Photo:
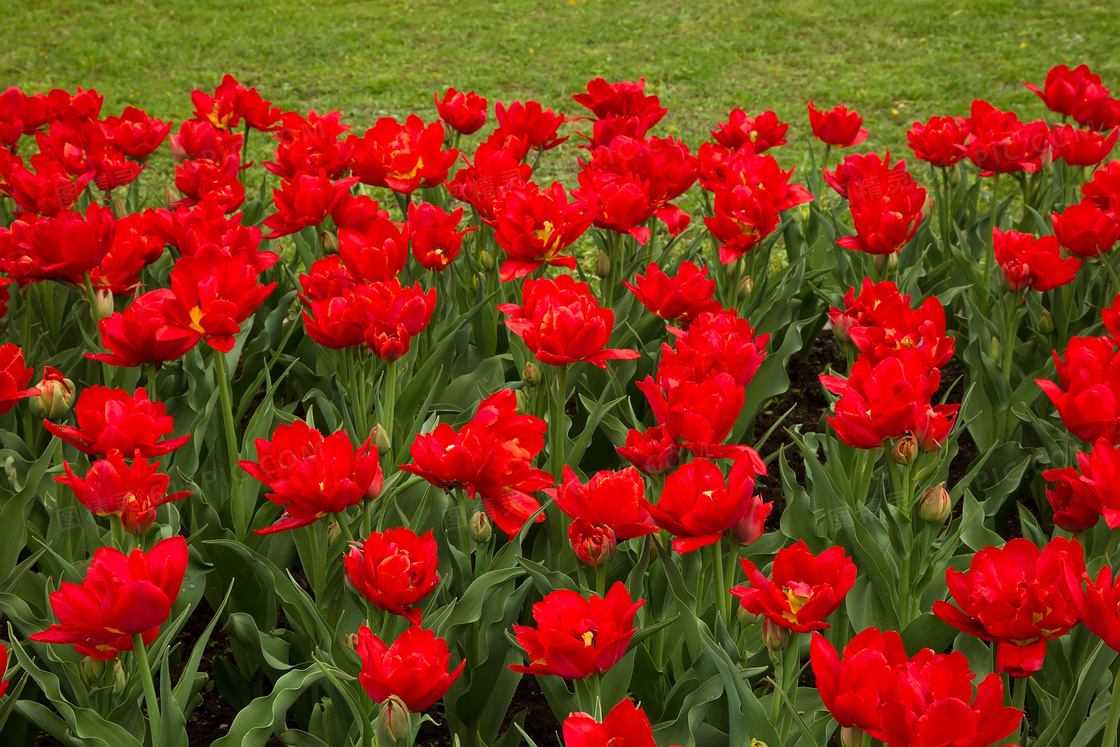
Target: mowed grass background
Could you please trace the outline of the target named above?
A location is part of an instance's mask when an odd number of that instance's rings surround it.
[[[507,2],[455,2],[450,0],[276,1],[154,0],[150,1],[2,0],[6,41],[0,48],[0,83],[31,91],[86,86],[104,92],[106,115],[131,104],[177,122],[191,115],[190,90],[212,90],[227,71],[286,110],[340,110],[359,133],[380,116],[435,118],[432,92],[450,86],[478,91],[492,102],[532,98],[568,114],[584,113],[570,98],[594,75],[613,80],[644,78],[670,112],[654,134],[677,134],[695,149],[732,107],[753,113],[770,108],[792,125],[782,163],[805,162],[808,128],[805,101],[827,107],[842,103],[861,111],[872,137],[859,150],[890,150],[905,157],[905,128],[932,115],[967,114],[971,99],[981,97],[1030,119],[1045,115],[1041,102],[1021,85],[1025,79],[1040,83],[1051,65],[1086,63],[1120,92],[1120,2],[1111,1],[878,0],[863,2],[696,0],[511,0]],[[570,144],[562,154],[546,160],[543,174],[571,175],[575,165]],[[266,158],[270,142],[256,134],[251,155]],[[162,157],[153,168],[170,176]]]

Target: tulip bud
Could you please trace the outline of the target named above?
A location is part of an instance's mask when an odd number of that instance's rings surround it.
[[[569,537],[576,555],[583,564],[596,568],[604,567],[611,562],[616,553],[617,547],[617,539],[615,533],[611,528],[604,526],[596,526],[584,521],[577,521],[572,524],[569,530]]]
[[[345,638],[345,644],[350,648],[355,651],[357,651],[359,640],[359,635],[356,633],[349,633]]]
[[[951,498],[943,482],[926,491],[919,503],[919,515],[925,521],[931,523],[943,523],[951,511]]]
[[[173,187],[168,187],[165,196],[166,204],[168,208],[180,199],[180,193]]]
[[[82,660],[80,664],[80,671],[83,679],[87,685],[93,686],[100,682],[106,668],[105,662],[86,655]]]
[[[378,422],[371,431],[371,436],[378,450],[378,454],[384,454],[389,452],[391,448],[391,443],[387,432],[382,425]]]
[[[482,278],[486,277],[483,275],[474,275],[471,279],[472,292],[477,294],[480,288],[480,277]]]
[[[327,541],[330,543],[337,539],[341,534],[341,529],[338,522],[334,522],[329,524],[327,532]]]
[[[760,740],[752,738],[749,747],[768,747],[767,743],[763,742]]]
[[[124,218],[128,215],[128,212],[124,202],[120,197],[114,197],[111,204],[111,208],[113,215],[116,220],[120,220]]]
[[[900,438],[896,439],[892,448],[891,455],[892,460],[897,464],[902,465],[907,465],[911,463],[916,459],[918,452],[918,444],[916,439],[910,432]]]
[[[958,165],[954,164],[949,170],[949,182],[954,188],[960,185],[962,177],[962,171]]]
[[[874,260],[875,268],[880,273],[894,270],[896,268],[898,261],[897,253],[894,253],[886,255],[876,255]]]
[[[120,697],[125,692],[128,680],[128,678],[119,658],[114,661],[114,666],[112,690],[115,696]]]
[[[56,420],[66,415],[70,410],[75,398],[75,388],[72,380],[66,378],[57,370],[50,367],[45,367],[43,380],[36,385],[39,390],[39,394],[31,398],[30,405],[33,412],[50,420]]]
[[[749,626],[758,622],[758,616],[750,612],[745,608],[740,605],[739,606],[736,612],[736,617],[740,624],[744,626]]]
[[[611,262],[607,254],[600,249],[595,264],[595,274],[601,278],[605,278],[610,274],[611,266]]]
[[[470,527],[473,538],[480,543],[488,542],[492,536],[492,527],[491,522],[487,514],[482,511],[477,511],[471,518],[470,523]]]
[[[392,745],[408,736],[411,726],[411,718],[408,708],[402,699],[395,695],[391,695],[382,703],[377,725],[377,745]]]
[[[763,643],[772,651],[781,650],[785,646],[789,639],[789,630],[783,626],[777,625],[768,618],[763,620]]]
[[[320,237],[320,243],[325,254],[329,254],[338,250],[338,242],[337,237],[332,231],[324,231]]]
[[[804,224],[808,223],[811,215],[811,211],[807,204],[798,206],[791,211],[799,223]]]
[[[1044,310],[1040,315],[1037,327],[1039,332],[1047,335],[1052,333],[1054,329],[1053,317],[1049,312]]]
[[[484,250],[478,255],[478,266],[485,272],[491,272],[494,268],[494,260],[490,253]]]
[[[863,743],[863,731],[856,727],[842,727],[840,731],[840,742],[842,747],[860,747]]]
[[[750,296],[753,290],[753,281],[751,277],[747,276],[740,281],[737,290],[738,298],[741,300],[747,300]]]
[[[990,346],[990,354],[994,360],[1000,360],[1001,358],[1002,347],[1000,339],[996,336],[992,336]]]
[[[530,387],[538,385],[542,379],[539,368],[531,362],[527,362],[523,370],[523,381]]]

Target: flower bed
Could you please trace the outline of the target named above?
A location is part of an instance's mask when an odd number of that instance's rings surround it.
[[[1055,67],[1035,91],[1057,123],[1023,120],[977,99],[968,116],[936,117],[909,129],[912,166],[888,153],[840,154],[868,137],[857,112],[808,104],[810,165],[780,164],[787,126],[775,113],[734,111],[697,150],[655,133],[668,112],[642,83],[590,80],[573,117],[531,101],[493,104],[474,93],[437,92],[434,118],[381,119],[359,136],[338,114],[284,112],[228,75],[214,92],[193,91],[194,118],[173,126],[134,108],[106,117],[96,91],[0,95],[0,254],[5,342],[1,347],[0,612],[7,626],[0,723],[7,744],[189,745],[549,744],[957,747],[1116,745],[1120,699],[1114,698],[1120,590],[1111,577],[1120,533],[1120,280],[1112,250],[1120,237],[1120,161],[1107,161],[1120,132],[1120,103],[1088,68]],[[140,191],[147,159],[167,142],[178,164],[164,207],[145,204]],[[542,159],[578,158],[573,184],[534,182]],[[272,161],[245,163],[246,143],[265,132],[276,141]]]

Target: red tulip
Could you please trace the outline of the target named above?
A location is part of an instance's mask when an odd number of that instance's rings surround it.
[[[869,135],[868,131],[861,128],[863,118],[854,110],[850,110],[843,106],[837,106],[830,110],[818,110],[811,100],[807,106],[812,131],[815,137],[822,142],[840,148],[853,146],[862,143]]]
[[[85,454],[105,456],[114,450],[131,455],[137,452],[144,458],[158,457],[177,449],[189,440],[190,434],[164,440],[173,430],[173,420],[162,403],[150,401],[147,391],[138,387],[131,396],[124,390],[95,385],[85,388],[78,397],[74,409],[78,427],[57,425],[44,419],[44,425],[49,431]]]
[[[187,544],[183,537],[177,536],[158,542],[148,553],[136,548],[128,556],[113,548],[103,547],[95,552],[81,585],[63,582],[60,589],[50,595],[51,608],[59,621],[42,632],[30,636],[31,640],[44,643],[73,644],[78,654],[105,661],[116,657],[119,651],[133,651],[132,634],[140,634],[145,645],[150,644],[158,635],[160,625],[167,619],[180,591],[188,559]]]
[[[1080,531],[1095,524],[1098,517],[1102,515],[1110,528],[1120,527],[1120,450],[1102,437],[1094,442],[1089,453],[1077,453],[1077,468],[1068,467],[1043,471],[1043,479],[1056,483],[1056,491],[1047,490],[1047,496],[1053,505],[1056,500],[1063,505],[1066,522],[1082,528],[1069,531]],[[1054,520],[1058,524],[1057,508]]]
[[[965,145],[968,134],[967,120],[962,117],[933,117],[925,125],[915,122],[907,133],[908,144],[918,159],[928,162],[935,166],[943,168],[951,167],[966,157]]]
[[[413,287],[402,286],[396,278],[390,281],[356,287],[351,301],[355,307],[355,313],[361,322],[367,347],[382,360],[395,361],[408,352],[411,339],[425,329],[431,321],[436,301],[436,292],[434,288],[425,293],[417,282]]]
[[[410,448],[413,464],[401,465],[401,469],[424,478],[437,487],[447,490],[454,488],[464,488],[472,499],[477,491],[477,482],[493,455],[493,436],[480,424],[469,422],[457,431],[447,423],[440,423],[429,433],[417,435]]]
[[[239,158],[245,137],[241,134],[235,134],[223,128],[217,127],[208,120],[187,120],[182,122],[177,133],[169,136],[170,149],[175,160],[181,162],[191,159],[200,159],[224,164],[231,155]]]
[[[512,135],[518,138],[532,149],[547,150],[554,148],[568,139],[568,137],[558,137],[558,128],[570,119],[561,114],[556,114],[550,109],[544,109],[538,101],[513,102],[507,106],[500,101],[495,104],[494,113],[499,125],[498,131],[501,137]]]
[[[8,663],[8,652],[6,647],[2,644],[0,644],[0,697],[3,697],[8,687],[9,683],[7,680],[3,679],[7,673]]]
[[[617,547],[617,536],[611,527],[604,525],[597,525],[576,517],[568,527],[568,535],[574,553],[579,561],[585,565],[596,568],[601,568],[609,564],[615,555]]]
[[[198,158],[184,161],[175,168],[175,188],[185,196],[169,206],[173,209],[181,207],[191,207],[205,201],[219,205],[226,214],[234,212],[242,205],[245,199],[245,190],[239,179],[239,173],[241,166],[239,155],[235,153],[227,155],[221,161]]]
[[[446,642],[431,631],[414,626],[409,628],[388,647],[364,625],[359,630],[357,651],[362,663],[359,681],[372,700],[382,703],[392,696],[398,697],[412,713],[417,713],[426,710],[436,703],[457,679],[465,666],[465,660],[449,673],[449,654]]]
[[[875,199],[912,189],[918,185],[906,169],[906,160],[901,160],[892,165],[890,152],[885,152],[885,159],[874,153],[848,155],[831,171],[826,168],[821,170],[825,181],[844,199]]]
[[[156,470],[157,465],[151,465],[143,457],[136,455],[130,467],[120,451],[112,450],[106,458],[95,461],[84,479],[77,477],[71,470],[68,462],[64,462],[66,476],[57,477],[56,481],[71,488],[80,503],[97,516],[118,515],[126,532],[137,535],[146,533],[153,526],[157,507],[189,496],[190,490],[166,494],[170,478]]]
[[[1054,405],[1067,429],[1083,441],[1092,442],[1103,437],[1113,443],[1120,443],[1120,355],[1106,339],[1074,337],[1068,343],[1064,353],[1060,358],[1057,351],[1053,353],[1058,375],[1058,384],[1042,378],[1035,380]]]
[[[110,353],[86,354],[87,358],[117,366],[132,367],[153,363],[159,364],[181,358],[202,339],[199,332],[169,324],[163,307],[173,298],[172,290],[158,289],[138,296],[121,312],[117,312],[99,322],[98,326],[103,346],[108,349]]]
[[[1022,123],[1013,112],[1002,112],[984,100],[974,100],[968,122],[969,138],[965,146],[958,146],[976,166],[981,169],[981,176],[991,176],[997,173],[1034,172],[1042,168],[1043,160],[1050,158],[1050,142],[1049,129],[1045,122],[1038,121]]]
[[[1001,548],[987,547],[975,554],[966,574],[951,568],[945,574],[951,596],[960,608],[941,600],[934,602],[933,613],[945,622],[966,633],[997,644],[997,672],[1006,672],[1013,677],[1027,677],[1039,670],[1043,663],[1047,640],[1065,635],[1079,620],[1077,610],[1070,601],[1063,568],[1068,563],[1078,575],[1084,572],[1083,550],[1078,543],[1058,537],[1041,550],[1028,539],[1012,539]]]
[[[486,120],[487,100],[476,94],[473,90],[467,93],[461,93],[452,88],[448,88],[441,101],[438,93],[434,94],[437,110],[441,119],[454,130],[464,135],[470,135],[482,128]]]
[[[74,210],[80,196],[93,177],[93,173],[86,173],[73,178],[54,160],[45,160],[36,165],[36,172],[29,171],[18,162],[13,162],[4,177],[0,178],[0,182],[8,182],[4,191],[10,195],[18,207],[41,216],[54,218],[61,212]]]
[[[658,424],[664,426],[678,438],[685,442],[684,446],[698,456],[720,456],[730,455],[742,447],[737,446],[721,447],[722,442],[728,437],[741,411],[745,396],[743,387],[738,386],[730,374],[717,372],[702,379],[670,379],[659,373],[659,380],[648,376],[636,385],[646,396]]]
[[[975,677],[968,667],[968,661],[962,653],[938,654],[924,648],[909,663],[898,670],[894,700],[883,705],[881,713],[884,741],[891,747],[987,747],[1000,741],[1018,729],[1024,713],[1016,708],[1003,706],[1003,684],[998,674],[991,673],[981,681],[974,693],[972,684]]]
[[[643,499],[647,509],[658,526],[674,535],[673,548],[679,553],[687,553],[718,542],[724,533],[758,512],[764,516],[769,513],[771,505],[762,502],[761,497],[752,496],[755,474],[766,474],[760,460],[742,457],[735,460],[727,479],[716,465],[704,458],[698,458],[680,467],[666,478],[663,491],[656,505]]]
[[[430,595],[439,583],[437,547],[432,531],[420,536],[407,527],[371,533],[362,544],[355,543],[344,560],[347,582],[378,609],[405,617],[414,625],[421,624],[421,611],[414,606]]]
[[[207,120],[217,127],[228,129],[236,127],[243,118],[247,126],[263,131],[269,131],[277,128],[282,114],[280,108],[272,107],[270,102],[264,101],[255,88],[246,88],[235,80],[232,76],[226,74],[212,96],[198,90],[192,91],[192,101],[195,107],[194,117]]]
[[[331,216],[336,228],[340,230],[345,228],[364,233],[370,229],[378,218],[388,219],[389,215],[387,211],[380,209],[378,202],[364,194],[353,195],[348,192],[344,192],[332,212]]]
[[[644,432],[632,429],[628,431],[625,445],[616,449],[621,456],[647,475],[658,475],[673,471],[679,462],[679,446],[676,438],[668,428],[661,425],[647,428]]]
[[[566,465],[563,472],[563,482],[551,493],[556,503],[562,511],[574,520],[583,521],[592,526],[609,528],[616,540],[627,540],[653,533],[658,530],[644,502],[645,484],[637,469],[630,467],[617,472],[603,471],[596,473],[586,485],[580,482],[574,471]]]
[[[592,594],[588,599],[574,591],[564,589],[550,593],[540,602],[533,605],[533,616],[537,628],[515,625],[514,630],[518,643],[525,651],[530,665],[510,665],[512,671],[538,675],[555,675],[568,679],[580,679],[604,673],[613,667],[625,654],[633,633],[633,617],[645,600],[633,603],[624,584],[617,581],[603,598]]]
[[[856,567],[840,546],[834,546],[815,556],[800,539],[796,544],[779,550],[775,557],[770,580],[762,575],[751,561],[744,559],[740,560],[751,586],[731,588],[732,595],[739,597],[742,607],[753,614],[765,616],[772,624],[798,632],[807,632],[830,627],[823,620],[837,609],[853,586],[856,578]]]
[[[734,309],[714,311],[704,311],[684,330],[670,328],[670,332],[677,338],[672,349],[663,344],[661,361],[658,368],[659,381],[690,379],[696,381],[706,380],[716,373],[727,373],[738,387],[747,387],[765,359],[769,334],[756,335],[749,321],[739,317]]]
[[[496,199],[507,189],[527,183],[533,173],[530,165],[521,163],[521,156],[510,149],[483,143],[476,150],[473,163],[469,162],[467,167],[459,169],[447,186],[451,195],[457,199],[471,204],[478,212],[482,221],[493,226],[495,220],[494,209]]]
[[[1103,161],[1109,155],[1116,143],[1120,130],[1113,128],[1107,135],[1096,131],[1081,129],[1068,124],[1055,127],[1051,132],[1054,154],[1070,165],[1079,167],[1095,166]]]
[[[1112,160],[1106,165],[1095,170],[1091,180],[1082,185],[1081,189],[1085,200],[1096,205],[1102,210],[1116,212],[1113,202],[1116,195],[1120,195],[1120,160]]]
[[[885,193],[876,188],[855,190],[849,189],[849,207],[857,235],[838,238],[837,244],[846,248],[876,255],[886,255],[898,253],[913,237],[921,223],[926,199],[926,190],[912,181],[908,183],[900,183]]]
[[[1071,254],[1086,258],[1096,257],[1111,250],[1120,237],[1120,216],[1113,212],[1104,211],[1097,205],[1087,199],[1078,204],[1070,205],[1061,212],[1050,215],[1055,236],[1061,247]]]
[[[636,83],[627,81],[611,84],[601,77],[590,80],[586,88],[587,92],[574,95],[573,100],[592,111],[597,118],[618,117],[622,118],[637,117],[645,122],[647,130],[663,118],[668,109],[661,107],[658,97],[644,94],[645,82],[643,77]]]
[[[891,280],[874,284],[865,278],[858,296],[855,288],[850,288],[844,297],[844,309],[834,307],[828,312],[835,336],[842,342],[851,342],[858,350],[861,358],[873,365],[909,350],[916,350],[930,368],[940,368],[949,362],[954,352],[954,339],[946,336],[946,320],[944,308],[936,297],[927,298],[917,310],[910,307],[910,295],[903,296]]]
[[[321,116],[312,109],[306,118],[294,112],[285,112],[282,118],[281,126],[273,136],[279,141],[275,154],[275,161],[262,164],[266,169],[287,181],[292,181],[302,174],[317,174],[324,171],[330,180],[340,179],[349,169],[352,152],[351,146],[337,139],[351,128],[341,122],[342,112],[333,111]]]
[[[1087,65],[1081,65],[1071,71],[1065,64],[1054,67],[1048,72],[1042,89],[1031,83],[1023,83],[1026,87],[1037,95],[1052,112],[1074,118],[1091,102],[1108,96],[1109,90],[1101,85],[1101,78],[1090,71]]]
[[[570,202],[562,185],[555,181],[551,188],[543,190],[531,183],[521,187],[512,187],[495,201],[495,241],[508,254],[500,269],[502,282],[527,276],[544,264],[575,270],[576,264],[575,257],[560,255],[589,228],[595,216],[596,200],[576,199]]]
[[[569,275],[561,275],[557,279],[525,280],[522,291],[522,305],[504,304],[497,308],[510,317],[505,323],[510,330],[523,339],[527,346],[541,362],[553,365],[564,365],[580,361],[586,361],[606,370],[606,360],[613,359],[631,360],[639,357],[639,353],[631,350],[605,349],[612,331],[614,319],[613,311],[599,306],[587,283],[577,282]]]
[[[701,147],[698,159],[700,174],[699,179],[702,189],[714,192],[724,189],[730,190],[743,186],[765,193],[773,203],[774,210],[781,212],[812,201],[813,195],[803,186],[790,182],[794,170],[783,171],[775,158],[767,154],[758,155],[742,151],[727,154],[726,159],[708,143]]]
[[[11,343],[0,344],[0,415],[5,414],[13,408],[18,400],[39,394],[38,388],[27,388],[33,374],[33,369],[25,366],[23,351],[19,346]]]
[[[651,261],[646,270],[646,275],[638,274],[633,285],[623,280],[623,285],[629,289],[648,310],[660,318],[686,326],[702,312],[720,310],[720,305],[713,298],[717,281],[708,278],[708,268],[699,269],[691,260],[681,263],[674,276],[669,276]]]
[[[217,247],[208,246],[193,256],[182,256],[171,271],[170,284],[173,296],[166,301],[164,310],[169,322],[183,329],[192,330],[201,334],[209,346],[224,354],[233,348],[235,335],[241,331],[241,325],[258,307],[276,286],[276,282],[260,285],[257,269],[242,259],[225,256]]]
[[[456,230],[462,219],[463,209],[459,208],[448,214],[437,206],[430,203],[409,203],[407,219],[409,239],[414,257],[426,269],[438,272],[446,268],[459,254],[464,236],[472,231],[477,230],[478,226],[471,226],[462,231]]]
[[[120,117],[109,116],[105,118],[103,125],[110,143],[126,155],[140,159],[145,159],[155,152],[167,137],[173,124],[150,117],[142,110],[128,105]]]
[[[1088,630],[1101,639],[1114,650],[1120,650],[1120,582],[1114,585],[1112,569],[1106,563],[1099,572],[1095,583],[1087,572],[1071,564],[1067,564],[1064,569],[1065,580],[1073,602],[1082,621]]]
[[[1054,483],[1053,487],[1046,487],[1046,497],[1053,511],[1053,521],[1056,526],[1073,533],[1079,533],[1095,526],[1101,517],[1102,509],[1100,499],[1092,488],[1084,483],[1081,475],[1072,466],[1063,468],[1043,471],[1043,478]],[[1120,515],[1115,505],[1111,510],[1112,516],[1120,523]]]
[[[785,135],[788,129],[788,124],[781,122],[773,111],[765,111],[756,117],[750,117],[741,108],[730,111],[728,122],[719,124],[716,129],[710,131],[713,139],[721,145],[732,150],[746,149],[755,154],[786,144]]]
[[[114,239],[110,248],[97,267],[90,271],[90,281],[95,290],[107,290],[115,296],[133,294],[140,285],[140,274],[144,267],[157,261],[163,256],[165,245],[150,221],[144,214],[133,213],[116,222]],[[79,284],[82,279],[75,279]]]
[[[115,223],[111,210],[94,203],[83,213],[62,210],[54,218],[37,220],[33,224],[19,218],[11,225],[10,244],[5,261],[5,271],[23,285],[28,281],[53,280],[81,284],[83,275],[97,267],[113,244]]]
[[[1053,235],[1037,238],[1032,235],[1010,230],[1005,232],[994,226],[993,231],[995,258],[1002,271],[1005,285],[1011,292],[1020,293],[1032,289],[1043,292],[1065,285],[1073,281],[1081,265],[1081,260],[1076,257],[1062,258],[1058,240]]]
[[[358,181],[356,176],[332,182],[325,169],[315,173],[303,173],[295,175],[292,179],[281,182],[281,188],[272,190],[277,212],[264,220],[263,224],[272,230],[266,238],[273,239],[299,232],[305,227],[318,225],[328,218],[343,194]]]
[[[641,708],[634,705],[628,697],[621,701],[599,722],[589,714],[580,712],[572,713],[563,723],[563,740],[565,747],[656,747],[649,719]]]
[[[360,283],[370,284],[390,281],[398,275],[407,262],[409,228],[407,224],[398,224],[386,218],[377,217],[365,233],[342,228],[338,233],[339,254],[344,265],[352,277]]]
[[[810,651],[810,659],[818,691],[825,706],[842,728],[859,730],[870,734],[874,739],[883,740],[881,713],[882,707],[896,699],[897,671],[908,668],[910,661],[898,632],[867,628],[855,636],[844,650],[842,659],[832,645],[819,633],[813,633]]]
[[[0,318],[6,317],[8,310],[8,306],[7,305],[10,300],[10,295],[7,286],[11,284],[12,280],[8,278],[0,278]]]
[[[433,187],[442,184],[459,153],[456,149],[442,150],[445,130],[440,122],[425,125],[417,115],[410,115],[403,125],[390,117],[381,118],[360,138],[354,135],[348,136],[347,143],[353,147],[352,171],[365,184],[390,188],[399,193],[410,194],[420,187]]]
[[[713,236],[720,242],[719,255],[721,263],[728,264],[739,259],[746,253],[757,246],[778,227],[780,220],[772,199],[767,192],[746,186],[737,186],[731,189],[716,189],[713,216],[704,218],[704,223]]]
[[[874,364],[859,358],[853,365],[848,379],[827,375],[820,375],[821,384],[829,391],[840,396],[834,407],[834,413],[825,419],[835,430],[839,439],[856,448],[872,449],[881,447],[886,440],[898,438],[915,427],[917,417],[929,407],[930,397],[938,388],[940,374],[935,368],[931,371],[917,354],[903,357],[891,357]]]
[[[268,486],[271,492],[265,496],[275,504],[284,507],[284,514],[278,522],[255,532],[264,535],[310,525],[327,514],[339,513],[367,498],[374,498],[379,494],[383,480],[376,447],[369,438],[356,450],[344,430],[325,437],[302,421],[297,420],[290,424],[278,426],[270,439],[256,439],[257,462],[242,460],[238,463],[250,476]]]

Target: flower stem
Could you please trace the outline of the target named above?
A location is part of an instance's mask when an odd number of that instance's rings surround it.
[[[242,497],[240,473],[238,465],[239,457],[239,449],[238,438],[234,419],[230,376],[224,353],[214,350],[215,375],[218,381],[220,401],[226,444],[231,493],[231,512],[237,537],[243,537],[251,517],[245,515],[245,508],[242,504]]]
[[[555,366],[555,389],[550,400],[550,418],[548,424],[551,470],[558,484],[562,483],[565,461],[566,379],[567,365]],[[564,521],[562,513],[554,505],[548,509],[547,523],[550,527],[550,540],[554,556],[558,557],[564,544]]]
[[[136,664],[141,676],[145,695],[145,701],[148,712],[149,722],[153,745],[158,745],[162,742],[160,710],[153,679],[141,633],[133,633],[132,639]]]
[[[1026,717],[1025,704],[1029,678],[1008,678],[1011,680],[1012,700],[1012,705],[1017,709],[1023,712],[1023,717],[1019,726],[1016,732],[1016,743],[1024,743],[1029,733],[1029,724]],[[1113,707],[1115,707],[1115,697],[1113,700]],[[1106,741],[1102,745],[1110,744]],[[1110,718],[1112,710],[1110,708]]]
[[[985,240],[987,248],[987,253],[985,259],[985,292],[989,291],[995,263],[994,232],[997,222],[997,213],[999,200],[998,193],[1000,175],[997,171],[993,179],[989,210],[988,231]]]
[[[390,462],[393,448],[394,426],[398,384],[399,366],[397,361],[387,362],[382,397],[382,411],[380,420],[390,446]]]
[[[1120,724],[1120,692],[1120,664],[1115,667],[1113,687],[1111,694],[1111,701],[1107,717],[1102,743],[1102,747],[1115,747],[1117,744],[1118,724]]]
[[[711,560],[715,575],[715,592],[717,600],[717,609],[725,624],[729,625],[729,596],[725,581],[725,570],[721,553],[723,542],[723,538],[710,546]]]

